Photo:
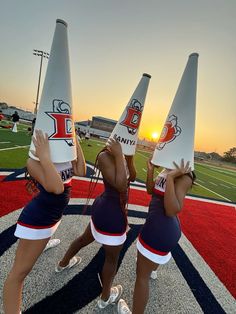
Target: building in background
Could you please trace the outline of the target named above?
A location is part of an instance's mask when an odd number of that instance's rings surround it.
[[[80,129],[80,130],[84,135],[89,132],[91,136],[102,138],[109,138],[110,135],[117,122],[118,121],[114,120],[98,116],[94,116],[91,120],[76,122],[75,123],[75,127]]]
[[[84,138],[85,136],[88,132],[91,136],[100,138],[105,139],[109,138],[117,122],[116,120],[111,119],[99,116],[95,116],[90,120],[83,121],[77,122],[75,122],[75,128],[80,130],[80,134],[81,132]],[[152,150],[155,148],[156,144],[155,142],[144,139],[142,140],[138,139],[138,146],[141,148],[145,149]]]
[[[35,118],[35,114],[32,113],[32,112],[22,109],[19,108],[14,106],[10,106],[5,103],[0,103],[0,109],[2,110],[2,114],[3,114],[6,120],[11,120],[11,118],[16,110],[21,120],[30,121],[30,122]]]

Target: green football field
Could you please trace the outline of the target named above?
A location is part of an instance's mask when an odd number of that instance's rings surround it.
[[[236,202],[236,169],[227,169],[222,166],[218,166],[201,163],[195,163],[195,171],[197,178],[196,184],[193,187],[189,194],[225,201]],[[9,129],[0,128],[0,169],[10,169],[23,168],[25,165],[31,140],[31,136],[27,130],[29,126],[21,124],[22,125],[18,125],[18,132],[14,133]],[[94,163],[97,153],[104,147],[104,141],[95,139],[90,139],[89,141],[83,140],[81,144],[86,160],[91,163]],[[135,163],[137,171],[137,179],[143,181],[146,179],[146,162],[150,155],[150,153],[142,150],[137,150],[135,157]]]

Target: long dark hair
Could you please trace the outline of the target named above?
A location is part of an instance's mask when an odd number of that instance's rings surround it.
[[[88,191],[87,200],[83,210],[83,213],[85,213],[89,205],[89,202],[91,199],[97,185],[98,180],[101,172],[98,166],[98,158],[101,153],[105,151],[108,151],[106,147],[104,147],[97,155],[95,161],[93,169],[93,174],[90,179],[89,187]]]
[[[37,181],[30,175],[26,167],[25,174],[25,179],[27,180],[25,186],[27,191],[30,195],[35,194],[39,192],[37,185]]]
[[[97,154],[93,170],[94,170],[94,173],[90,180],[89,187],[89,189],[86,203],[84,208],[83,213],[85,213],[89,205],[89,201],[90,201],[97,185],[98,180],[101,172],[98,166],[98,159],[99,155],[103,152],[109,152],[107,148],[105,147]],[[125,215],[126,208],[128,204],[129,191],[129,187],[128,186],[127,193],[120,193],[120,201],[122,209]],[[124,195],[126,194],[126,196]]]

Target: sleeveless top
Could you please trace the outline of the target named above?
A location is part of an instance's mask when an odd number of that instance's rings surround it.
[[[62,180],[64,184],[70,186],[71,184],[72,179],[73,175],[73,171],[72,164],[71,162],[65,162],[63,163],[54,163],[54,165],[60,175]]]
[[[177,215],[172,217],[167,216],[165,212],[164,203],[164,195],[166,187],[166,176],[170,170],[164,169],[156,178],[151,200],[149,205],[148,214],[146,220],[140,233],[140,236],[143,242],[153,249],[163,252],[169,252],[176,246],[181,235],[181,228],[179,220]]]

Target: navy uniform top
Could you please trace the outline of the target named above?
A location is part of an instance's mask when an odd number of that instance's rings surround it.
[[[141,240],[149,246],[155,250],[165,252],[169,252],[176,246],[181,235],[181,229],[179,220],[177,216],[172,217],[168,217],[165,212],[164,203],[164,196],[166,185],[166,177],[169,170],[164,169],[156,178],[151,201],[149,205],[149,209],[145,224],[144,224],[140,234]]]
[[[96,229],[105,234],[121,234],[125,232],[127,227],[127,215],[125,209],[127,203],[128,197],[128,187],[125,192],[121,193],[114,188],[105,178],[103,178],[104,186],[104,192],[95,199],[91,208],[91,217],[94,225]],[[128,168],[126,164],[126,160],[124,159],[127,177],[129,176]]]
[[[56,224],[62,217],[63,211],[68,204],[70,198],[71,184],[71,180],[73,175],[73,171],[71,162],[65,162],[67,163],[54,164],[60,175],[64,184],[64,191],[60,194],[56,194],[49,192],[47,192],[41,184],[37,183],[37,187],[40,192],[26,205],[21,213],[17,223],[24,226],[34,228],[38,228],[42,227],[44,228],[48,228]]]

